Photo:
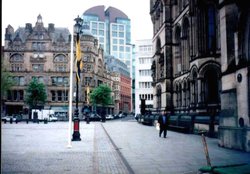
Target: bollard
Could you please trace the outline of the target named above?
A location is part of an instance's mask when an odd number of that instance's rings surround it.
[[[10,124],[14,123],[13,122],[12,118],[10,118]]]
[[[87,116],[86,119],[86,123],[89,124],[90,120],[89,121],[89,116]]]

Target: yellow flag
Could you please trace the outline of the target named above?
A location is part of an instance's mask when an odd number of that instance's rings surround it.
[[[87,86],[87,104],[89,104],[89,93],[90,91],[89,86]]]
[[[80,81],[80,75],[81,71],[83,68],[83,63],[81,59],[81,52],[80,39],[78,39],[76,43],[76,76],[78,81]]]

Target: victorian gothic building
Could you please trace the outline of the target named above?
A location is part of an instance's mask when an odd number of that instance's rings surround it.
[[[70,58],[71,44],[71,35],[67,28],[55,28],[53,24],[49,24],[47,28],[44,27],[41,15],[40,14],[34,27],[28,22],[24,28],[21,27],[14,31],[13,27],[9,25],[6,29],[5,40],[5,44],[3,52],[3,62],[5,71],[10,71],[15,85],[9,90],[6,98],[4,98],[4,110],[6,114],[15,114],[24,113],[29,108],[24,102],[25,90],[32,78],[36,78],[46,86],[47,100],[44,107],[46,109],[51,109],[55,111],[59,117],[66,117],[68,110],[69,86]],[[84,31],[80,38],[83,64],[84,66],[81,72],[81,79],[79,87],[79,107],[80,111],[83,111],[85,106],[89,105],[88,95],[91,90],[101,84],[106,84],[113,89],[113,84],[112,77],[116,73],[111,73],[106,70],[104,59],[103,50],[99,48],[98,41],[89,31]],[[107,106],[107,113],[113,113],[114,105]],[[73,78],[73,84],[76,85],[75,78]]]
[[[154,106],[157,110],[167,110],[176,115],[188,115],[192,117],[192,121],[195,122],[195,116],[210,116],[210,121],[219,118],[218,131],[219,145],[231,148],[242,149],[250,152],[250,124],[249,120],[250,110],[250,82],[249,73],[250,51],[250,9],[248,3],[241,0],[236,1],[216,0],[150,0],[150,13],[153,25],[153,43],[154,51],[152,67],[152,73],[155,99]]]

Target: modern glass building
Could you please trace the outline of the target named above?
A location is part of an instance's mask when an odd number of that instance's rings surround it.
[[[105,10],[105,6],[101,5],[102,6],[96,6],[89,9],[84,12],[82,17],[87,26],[88,25],[91,32],[99,41],[100,46],[104,49],[105,55],[111,55],[118,59],[122,61],[128,66],[131,75],[132,77],[132,52],[133,46],[131,43],[131,25],[130,20],[127,15],[118,9],[113,7],[109,7]]]

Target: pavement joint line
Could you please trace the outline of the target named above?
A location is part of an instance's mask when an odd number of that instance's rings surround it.
[[[115,150],[116,150],[122,161],[125,165],[130,174],[135,174],[133,170],[125,158],[122,154],[119,149],[120,149],[122,148],[118,148],[112,139],[103,125],[103,122],[101,125],[104,130],[105,133],[113,146]]]
[[[99,169],[98,153],[97,150],[98,149],[97,144],[97,139],[95,135],[96,134],[96,130],[94,127],[94,144],[93,142],[94,150],[93,154],[94,152],[93,157],[93,169],[94,173],[98,173]]]

